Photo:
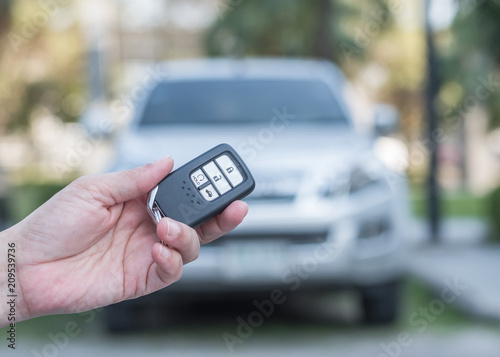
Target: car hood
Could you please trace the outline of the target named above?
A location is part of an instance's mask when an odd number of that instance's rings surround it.
[[[140,165],[166,155],[173,156],[178,167],[214,146],[224,142],[233,146],[247,164],[251,170],[274,169],[278,167],[294,169],[330,165],[349,159],[370,148],[370,140],[356,134],[351,130],[336,127],[290,128],[285,128],[281,131],[273,130],[268,127],[253,127],[244,126],[232,128],[212,126],[198,127],[171,127],[163,129],[144,129],[127,133],[120,138],[116,166],[123,168]]]

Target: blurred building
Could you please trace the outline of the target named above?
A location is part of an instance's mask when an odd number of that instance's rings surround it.
[[[224,11],[234,9],[242,1],[224,0],[150,0],[146,1],[132,0],[76,0],[63,6],[64,10],[50,21],[54,22],[66,16],[77,18],[85,40],[87,71],[85,80],[88,84],[88,95],[80,98],[86,115],[100,119],[112,100],[127,101],[130,90],[148,75],[146,69],[153,63],[168,59],[200,57],[204,56],[204,38],[205,30],[224,15]],[[441,183],[449,190],[463,188],[461,167],[463,156],[466,162],[466,188],[478,193],[485,193],[498,183],[500,178],[499,149],[496,158],[492,153],[492,140],[486,140],[488,131],[486,114],[474,110],[467,118],[465,138],[452,134],[441,153],[442,164]],[[44,140],[43,144],[36,146],[37,155],[46,157],[48,163],[68,161],[60,156],[79,143],[86,143],[88,138],[78,125],[63,124],[60,118],[38,117],[33,120],[32,126],[39,130],[34,141],[23,136],[4,138],[0,141],[0,167],[6,171],[14,171],[27,162],[40,164],[44,161],[34,155],[29,142]],[[370,102],[388,80],[388,72],[374,60],[353,81],[358,100],[355,107],[360,113],[354,113],[360,126],[371,127],[372,115],[361,109],[369,106],[359,105],[359,97],[364,91],[363,101]],[[428,153],[420,138],[420,116],[417,111],[409,110],[404,116],[414,115],[418,145],[410,146],[410,158],[404,160],[410,167],[425,168]],[[397,21],[398,26],[411,32],[421,26],[421,20],[416,11],[421,4],[416,0],[398,14]],[[102,160],[110,155],[85,155],[83,172],[93,172],[102,170],[103,162],[96,163],[92,160]],[[409,57],[402,57],[399,64],[407,63],[409,73],[419,72],[413,69],[419,63],[409,62]],[[400,53],[410,53],[410,58],[417,58],[409,50],[418,47],[418,42],[407,41],[409,47]],[[66,137],[68,144],[63,140],[52,140],[53,137]],[[412,108],[418,103],[409,102],[408,108]],[[54,171],[48,164],[48,174]],[[463,153],[461,140],[466,143]],[[101,141],[94,146],[101,147]],[[438,8],[435,13],[443,13]],[[38,135],[45,131],[47,135]]]
[[[110,100],[126,96],[132,86],[143,78],[145,68],[155,62],[175,58],[198,57],[203,55],[203,38],[204,30],[219,17],[229,0],[150,0],[142,2],[135,0],[77,0],[52,9],[49,22],[38,30],[60,31],[56,29],[68,27],[67,22],[77,22],[84,42],[86,70],[83,81],[87,83],[88,92],[78,96],[84,116],[92,117],[99,121],[105,116],[111,114],[108,109]],[[60,170],[55,170],[53,166],[64,166],[64,174],[76,170],[84,172],[98,172],[106,168],[106,161],[110,156],[110,147],[105,140],[91,140],[78,124],[66,123],[55,114],[46,112],[42,114],[37,112],[31,120],[32,129],[23,134],[14,134],[0,139],[0,172],[13,172],[27,165],[37,166],[47,178],[61,179]],[[45,13],[44,7],[39,4],[31,9],[31,16]],[[92,147],[83,154],[74,154],[83,146]],[[61,93],[66,96],[72,93]],[[29,42],[26,46],[34,45]]]
[[[132,83],[142,68],[152,63],[167,59],[197,57],[204,56],[203,35],[206,28],[217,19],[228,4],[226,0],[152,0],[145,2],[133,0],[112,0],[104,2],[97,0],[80,1],[82,22],[88,43],[92,71],[98,71],[102,85],[110,82],[112,86],[116,86],[119,92]],[[99,80],[95,73],[90,75],[95,81]]]
[[[119,117],[110,108],[109,103],[113,100],[125,103],[127,107],[132,108],[128,95],[138,83],[153,80],[155,73],[150,70],[152,64],[168,59],[200,57],[204,55],[203,36],[206,28],[216,21],[228,3],[227,0],[149,0],[145,2],[134,0],[112,0],[104,2],[99,0],[80,0],[77,4],[87,48],[89,102],[86,111],[82,117],[82,122],[98,128],[103,118],[109,118],[120,125],[125,124],[130,117]],[[98,172],[108,167],[106,163],[111,155],[112,146],[108,145],[107,154],[88,156],[80,169],[86,172]]]

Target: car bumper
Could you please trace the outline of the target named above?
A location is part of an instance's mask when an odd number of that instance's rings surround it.
[[[180,281],[170,286],[169,290],[218,292],[267,290],[271,288],[282,287],[289,289],[327,287],[350,285],[360,286],[378,284],[399,278],[405,271],[405,247],[400,227],[403,221],[394,195],[360,199],[363,204],[352,199],[334,204],[323,202],[302,202],[298,204],[251,205],[249,214],[241,226],[228,236],[202,247],[198,260],[185,266],[183,276]],[[372,231],[373,235],[367,235],[363,227],[385,221],[385,229]]]

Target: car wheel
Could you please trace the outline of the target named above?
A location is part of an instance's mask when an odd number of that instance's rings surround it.
[[[361,304],[364,322],[368,324],[391,324],[397,320],[400,305],[402,281],[398,280],[382,284],[364,287],[360,287],[359,291],[361,295]]]
[[[104,309],[105,315],[105,325],[108,332],[113,333],[119,333],[133,331],[139,329],[140,316],[137,311],[137,307],[130,305],[126,303],[120,303],[108,306]]]
[[[149,329],[161,328],[172,325],[171,323],[175,317],[175,306],[173,300],[168,298],[162,298],[161,302],[158,301],[158,293],[136,299],[124,301],[108,306],[104,308],[104,323],[107,331],[111,333],[121,333]]]

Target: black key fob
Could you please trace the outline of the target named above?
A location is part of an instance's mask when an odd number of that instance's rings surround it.
[[[153,220],[157,222],[164,217],[168,217],[195,228],[223,211],[231,202],[243,198],[252,192],[255,186],[255,182],[250,172],[243,161],[231,146],[227,144],[221,144],[206,152],[169,174],[150,192],[147,203],[147,209]]]

